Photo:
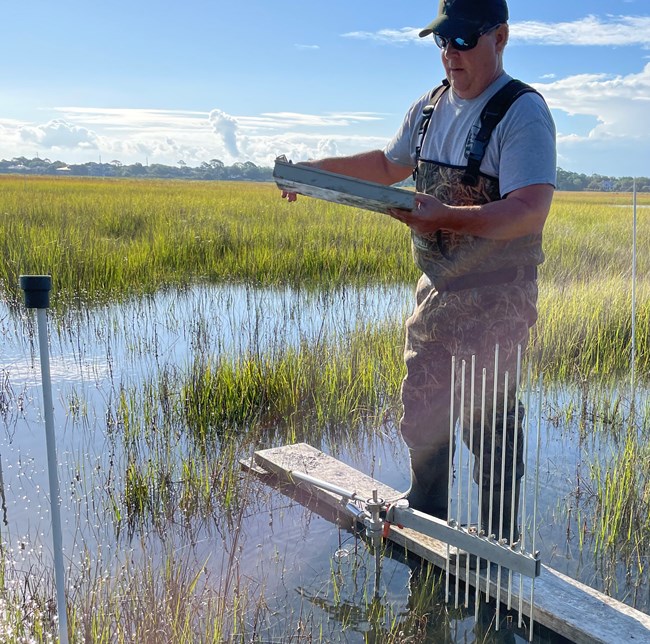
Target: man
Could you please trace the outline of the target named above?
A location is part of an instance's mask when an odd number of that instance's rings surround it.
[[[447,84],[413,103],[399,131],[383,150],[309,162],[318,168],[384,184],[400,182],[416,170],[416,208],[412,211],[393,210],[391,214],[411,228],[414,259],[423,273],[417,286],[415,311],[406,324],[405,360],[407,371],[402,387],[403,416],[399,426],[411,455],[412,483],[408,498],[413,508],[447,519],[452,356],[456,356],[455,394],[458,401],[462,360],[466,362],[468,375],[473,356],[475,360],[474,401],[466,393],[463,437],[475,454],[474,479],[482,491],[481,525],[484,530],[501,538],[519,538],[516,523],[520,479],[523,474],[521,422],[524,410],[515,398],[517,357],[528,341],[529,328],[536,322],[536,267],[544,260],[541,245],[543,227],[550,208],[556,176],[555,128],[548,108],[539,94],[527,90],[508,106],[499,122],[490,124],[486,145],[479,145],[485,134],[480,116],[488,101],[512,80],[503,69],[503,53],[509,37],[507,0],[440,0],[438,16],[419,36],[433,35],[441,53]],[[484,369],[486,394],[484,407],[480,397]],[[481,418],[485,419],[485,441],[481,441]],[[282,193],[291,202],[296,194]],[[502,463],[506,475],[501,482]]]

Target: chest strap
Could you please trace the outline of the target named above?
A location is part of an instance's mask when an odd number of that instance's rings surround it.
[[[481,112],[479,130],[472,144],[469,154],[467,166],[461,180],[463,184],[476,187],[480,171],[480,166],[486,151],[492,132],[505,115],[512,104],[522,95],[529,92],[539,93],[533,88],[519,80],[512,79],[491,97]],[[418,143],[416,150],[413,177],[416,178],[423,142],[429,126],[432,115],[438,102],[442,96],[449,88],[448,80],[444,80],[441,85],[433,90],[430,101],[423,109],[423,116],[418,133]]]
[[[480,118],[480,128],[474,140],[469,154],[467,167],[461,181],[467,185],[476,186],[478,182],[479,171],[489,140],[494,129],[505,115],[512,104],[522,95],[529,92],[537,92],[533,88],[519,80],[513,79],[492,96],[482,111]]]

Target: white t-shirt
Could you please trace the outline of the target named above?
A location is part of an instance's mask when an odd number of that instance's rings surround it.
[[[514,190],[533,184],[556,184],[556,130],[551,114],[544,100],[537,93],[527,92],[515,101],[492,133],[480,169],[481,173],[498,179],[502,198]],[[473,140],[480,126],[480,114],[490,98],[512,79],[505,72],[480,95],[473,99],[461,99],[450,89],[443,94],[434,111],[420,153],[420,159],[455,167],[466,167],[469,149],[468,142]],[[430,100],[431,92],[426,93],[411,106],[399,130],[383,151],[390,162],[413,167],[416,162],[416,148],[419,144],[419,132],[423,117],[423,109]]]

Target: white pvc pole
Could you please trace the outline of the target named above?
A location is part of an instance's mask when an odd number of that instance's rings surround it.
[[[52,279],[48,276],[21,276],[20,285],[24,289],[27,308],[36,308],[38,330],[43,397],[51,512],[54,564],[57,601],[57,607],[60,644],[68,644],[68,637],[62,535],[60,512],[60,497],[56,448],[52,391],[50,369],[47,318],[48,296]]]

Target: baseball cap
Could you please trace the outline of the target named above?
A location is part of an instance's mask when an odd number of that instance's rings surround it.
[[[482,29],[507,22],[508,18],[508,8],[505,0],[440,0],[437,18],[418,34],[422,38],[434,33],[448,38],[459,37],[468,39]]]

